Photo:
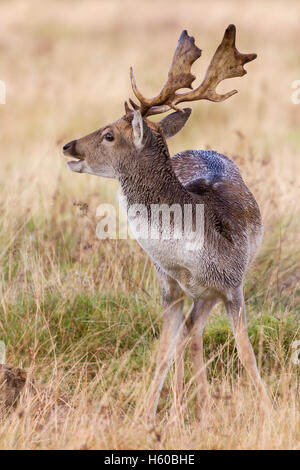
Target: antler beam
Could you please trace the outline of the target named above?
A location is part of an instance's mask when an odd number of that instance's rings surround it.
[[[233,25],[229,25],[226,30],[222,41],[215,53],[210,63],[203,81],[197,88],[193,90],[191,85],[195,78],[191,71],[192,64],[201,56],[201,50],[195,45],[194,38],[188,35],[186,29],[181,33],[168,74],[167,79],[160,93],[155,97],[151,99],[146,99],[138,89],[132,68],[130,70],[131,83],[133,91],[140,104],[141,115],[148,116],[165,112],[171,108],[179,110],[177,105],[182,102],[194,101],[204,99],[216,102],[223,101],[235,94],[238,90],[233,90],[221,95],[216,92],[216,88],[220,82],[226,79],[245,75],[247,73],[243,66],[257,57],[257,54],[243,54],[238,51],[235,45],[236,33],[236,27]],[[190,88],[191,92],[177,93],[178,90],[183,88]]]

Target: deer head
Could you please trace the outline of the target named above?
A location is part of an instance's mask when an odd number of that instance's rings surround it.
[[[125,102],[125,114],[121,119],[77,140],[67,143],[63,148],[63,153],[67,156],[76,157],[76,161],[67,162],[71,171],[94,174],[107,177],[118,178],[119,173],[130,166],[139,156],[144,151],[159,146],[163,142],[177,133],[185,124],[191,113],[191,109],[178,109],[178,103],[189,102],[204,99],[216,102],[226,100],[238,91],[234,90],[221,95],[216,92],[216,88],[220,82],[226,79],[245,75],[246,71],[243,66],[256,58],[256,54],[242,54],[235,48],[236,29],[234,25],[229,25],[225,32],[223,39],[212,59],[202,82],[196,89],[192,89],[192,83],[196,77],[191,73],[192,64],[201,56],[201,50],[195,45],[194,38],[188,35],[186,29],[181,33],[168,74],[167,79],[161,91],[156,97],[149,99],[145,98],[137,87],[132,68],[130,70],[132,89],[140,105],[138,105],[129,99],[132,108]],[[168,115],[158,123],[154,123],[147,118],[152,115],[163,113],[174,108],[174,113]],[[191,91],[181,93],[177,90],[190,87]]]

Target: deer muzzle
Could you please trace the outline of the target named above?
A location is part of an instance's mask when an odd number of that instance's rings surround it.
[[[84,170],[85,164],[84,160],[84,156],[77,151],[76,146],[77,140],[72,140],[74,141],[69,142],[63,146],[62,151],[65,156],[72,157],[74,157],[78,160],[74,161],[71,161],[67,162],[67,165],[70,170],[77,172],[85,172]]]
[[[81,155],[77,152],[76,147],[77,140],[72,140],[74,141],[69,142],[63,146],[62,150],[65,156],[71,156],[79,159],[83,159],[82,155]]]

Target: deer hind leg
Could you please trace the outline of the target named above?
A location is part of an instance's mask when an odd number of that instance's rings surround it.
[[[175,392],[176,400],[180,401],[179,395],[182,395],[184,366],[183,360],[185,337],[185,319],[183,311],[184,294],[176,281],[169,277],[160,275],[163,287],[162,292],[163,296],[164,314],[163,324],[156,367],[153,381],[151,385],[148,399],[147,414],[149,418],[154,418],[157,409],[160,393],[169,368],[175,355],[176,368],[175,381]]]
[[[239,358],[249,375],[261,399],[261,403],[264,408],[270,408],[271,402],[269,398],[257,367],[257,363],[253,349],[249,339],[246,320],[246,316],[244,300],[242,289],[242,286],[233,292],[232,299],[225,302],[226,309],[229,317],[236,341]]]
[[[206,300],[196,299],[188,315],[187,324],[189,332],[191,336],[191,353],[194,371],[194,375],[196,384],[197,396],[197,412],[199,417],[201,417],[203,409],[208,399],[208,386],[206,370],[203,353],[203,335],[206,322],[211,310],[216,303],[217,299]]]

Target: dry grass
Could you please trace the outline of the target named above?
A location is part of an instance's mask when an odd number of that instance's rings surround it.
[[[291,103],[291,82],[299,78],[299,2],[269,1],[177,1],[129,1],[43,1],[43,9],[38,1],[1,0],[0,5],[0,78],[7,84],[7,104],[0,107],[1,148],[0,257],[1,292],[0,337],[7,345],[7,362],[15,366],[27,368],[56,395],[62,393],[67,400],[63,410],[50,397],[42,412],[37,412],[32,395],[25,393],[17,410],[0,420],[0,448],[149,448],[154,449],[299,448],[300,436],[299,405],[299,367],[291,363],[291,341],[300,339],[299,322],[299,161],[300,136],[299,107]],[[260,203],[265,225],[265,238],[259,259],[247,278],[246,295],[250,334],[256,349],[262,374],[275,403],[273,412],[264,419],[258,412],[255,394],[238,364],[230,330],[223,313],[216,311],[209,323],[205,338],[206,352],[213,395],[211,406],[200,425],[195,419],[194,393],[188,356],[184,416],[169,416],[173,378],[171,373],[164,388],[156,428],[149,428],[141,418],[146,390],[151,380],[161,316],[158,285],[149,261],[133,241],[99,241],[96,237],[96,208],[100,202],[115,203],[116,183],[86,175],[75,175],[67,171],[60,153],[61,144],[120,117],[124,101],[130,93],[128,69],[133,64],[141,87],[148,94],[155,93],[163,80],[180,29],[187,28],[204,52],[194,71],[200,76],[228,23],[236,23],[238,30],[238,45],[242,52],[258,52],[258,59],[248,66],[249,76],[222,84],[222,89],[239,88],[239,94],[223,104],[196,103],[190,123],[170,144],[172,153],[185,148],[213,148],[230,155],[240,166],[244,177]],[[88,210],[82,210],[80,203],[88,203]]]

